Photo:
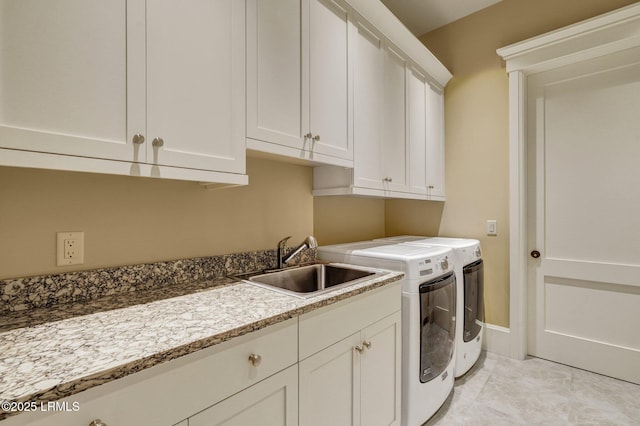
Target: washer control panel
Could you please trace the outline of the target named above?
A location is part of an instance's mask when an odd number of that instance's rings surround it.
[[[426,277],[440,275],[451,270],[453,264],[450,260],[448,255],[444,255],[433,258],[429,258],[419,261],[418,264],[419,275],[422,279],[422,277]]]
[[[459,250],[459,258],[461,261],[462,265],[466,265],[475,261],[482,258],[482,253],[481,249],[479,245],[474,245],[476,246],[460,249]]]

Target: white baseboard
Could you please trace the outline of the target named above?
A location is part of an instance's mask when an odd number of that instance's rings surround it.
[[[511,340],[510,329],[503,327],[485,323],[483,343],[482,346],[484,350],[508,357],[512,357],[511,350]]]

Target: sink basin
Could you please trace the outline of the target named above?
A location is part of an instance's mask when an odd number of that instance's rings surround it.
[[[330,264],[316,264],[252,276],[247,279],[252,283],[263,286],[296,296],[301,297],[311,297],[327,291],[357,283],[365,279],[369,279],[382,274],[380,272]]]

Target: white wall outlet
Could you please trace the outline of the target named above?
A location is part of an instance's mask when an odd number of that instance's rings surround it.
[[[487,235],[492,236],[496,236],[497,234],[497,221],[495,220],[487,220],[486,231]]]
[[[57,232],[57,266],[73,265],[78,264],[84,264],[84,232]]]

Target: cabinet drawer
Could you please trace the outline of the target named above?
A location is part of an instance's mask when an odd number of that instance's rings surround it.
[[[37,412],[21,414],[4,420],[3,426],[22,425],[46,425],[85,426],[95,419],[102,419],[107,425],[136,426],[147,424],[173,425],[214,404],[296,363],[297,359],[297,318],[289,320],[168,362],[68,397],[59,402],[68,401],[69,407],[76,401],[80,410],[76,412],[48,413]],[[249,358],[251,354],[260,355],[262,361],[256,366],[250,365]]]
[[[299,316],[299,356],[300,360],[304,359],[322,349],[359,331],[370,324],[401,309],[401,292],[400,281],[399,281],[380,288],[303,315]]]

